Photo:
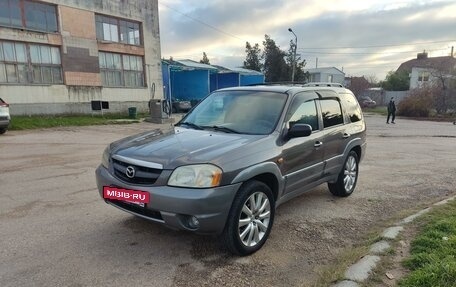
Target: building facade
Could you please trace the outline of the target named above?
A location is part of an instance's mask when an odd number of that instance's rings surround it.
[[[0,96],[9,103],[12,114],[57,114],[90,113],[102,110],[109,112],[126,112],[128,108],[134,106],[140,111],[147,111],[149,99],[163,99],[158,9],[158,0],[48,0],[44,1],[26,0],[0,0]]]
[[[327,82],[344,84],[345,78],[345,73],[342,71],[334,67],[323,67],[321,68],[307,69],[303,72],[308,72],[310,76],[309,81],[312,82]]]
[[[422,53],[418,53],[416,58],[407,61],[401,64],[397,70],[397,72],[408,72],[410,79],[410,89],[420,88],[434,84],[442,79],[452,79],[456,73],[456,60],[453,56],[452,52],[450,56],[432,57],[428,57],[428,53],[424,52]]]

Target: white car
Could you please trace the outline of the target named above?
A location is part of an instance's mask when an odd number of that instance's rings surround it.
[[[10,123],[10,119],[9,104],[5,102],[1,97],[0,99],[0,134],[1,134],[5,133],[8,128]]]

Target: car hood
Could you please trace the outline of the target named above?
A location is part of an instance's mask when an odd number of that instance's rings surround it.
[[[205,130],[197,130],[178,127],[171,131],[165,134],[158,130],[129,137],[111,144],[111,155],[118,155],[129,158],[161,164],[164,169],[173,169],[182,165],[198,163],[208,163],[221,164],[232,160],[237,155],[232,153],[235,150],[255,142],[268,136],[262,135],[251,135],[227,133],[217,131]]]

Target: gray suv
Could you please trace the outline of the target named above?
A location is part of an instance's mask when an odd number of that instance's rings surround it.
[[[220,235],[229,251],[241,255],[248,255],[260,249],[267,239],[273,225],[275,210],[281,204],[323,183],[328,183],[329,190],[334,196],[347,197],[354,191],[358,179],[359,163],[364,155],[366,146],[365,123],[358,102],[350,90],[333,84],[309,84],[304,86],[256,86],[221,89],[210,94],[175,125],[172,131],[165,133],[156,130],[123,139],[109,145],[104,152],[101,165],[96,170],[97,185],[101,196],[105,202],[122,210],[143,218],[160,223],[172,228],[206,234]]]

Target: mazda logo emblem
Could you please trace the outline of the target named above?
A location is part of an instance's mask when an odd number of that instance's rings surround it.
[[[134,167],[130,166],[129,165],[126,169],[126,172],[125,173],[128,178],[133,178],[135,175],[135,171]]]

